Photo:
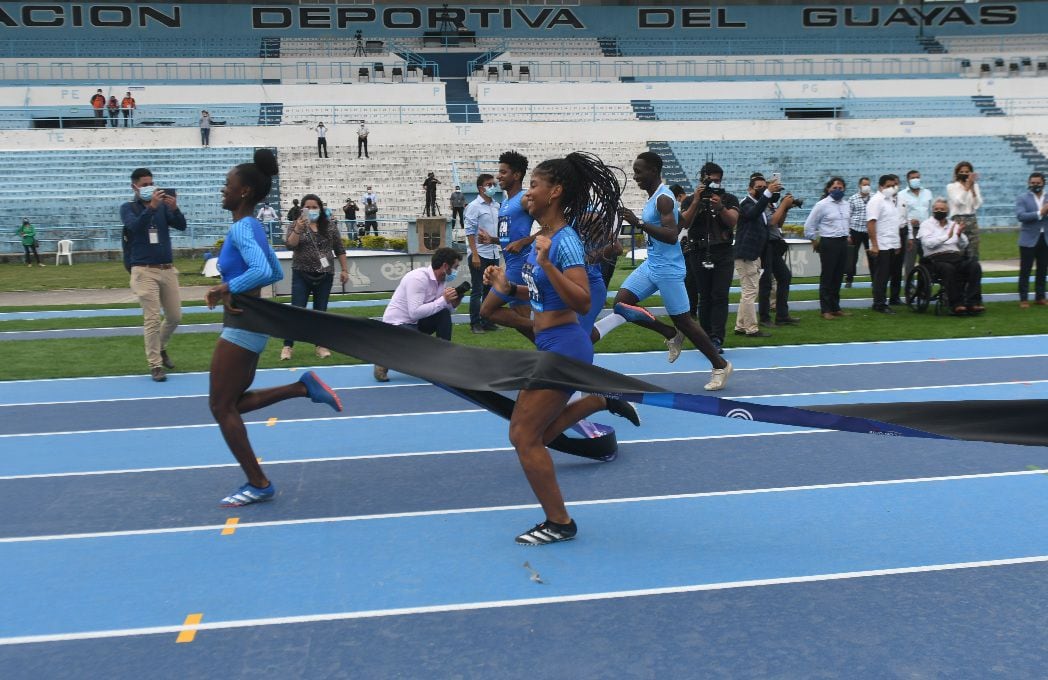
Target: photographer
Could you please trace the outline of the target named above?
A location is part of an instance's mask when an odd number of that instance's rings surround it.
[[[788,211],[794,207],[800,207],[803,203],[802,199],[795,199],[789,192],[781,196],[781,188],[773,193],[766,211],[767,216],[768,240],[762,259],[763,272],[760,277],[758,295],[758,313],[760,324],[766,326],[771,324],[771,291],[773,277],[775,282],[776,292],[775,316],[774,323],[778,326],[796,324],[799,320],[790,316],[788,307],[789,289],[792,279],[792,273],[786,261],[786,255],[789,249],[782,231]],[[762,177],[759,173],[750,178]]]
[[[451,310],[460,304],[469,287],[467,281],[457,288],[444,287],[457,277],[461,256],[453,248],[443,247],[435,251],[431,259],[431,266],[416,269],[404,275],[397,287],[383,315],[383,322],[392,325],[409,327],[428,335],[434,335],[450,342],[452,334]],[[388,381],[387,369],[381,366],[374,365],[374,378],[380,382]]]
[[[698,313],[700,325],[719,350],[723,346],[728,312],[728,296],[734,272],[733,231],[739,216],[739,200],[722,188],[723,170],[719,165],[708,161],[700,170],[700,185],[687,206],[682,206],[680,225],[688,225],[689,237],[682,245],[691,264],[698,296]]]

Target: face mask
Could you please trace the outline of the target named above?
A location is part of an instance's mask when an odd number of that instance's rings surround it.
[[[313,222],[317,221],[320,215],[320,210],[316,209],[311,209],[307,211],[307,215],[310,221]]]
[[[829,192],[829,195],[833,200],[837,201],[841,200],[844,196],[844,190],[840,189],[834,189]]]
[[[895,195],[897,191],[897,187],[888,187],[882,190],[882,194],[887,198],[891,198]]]
[[[909,187],[912,189],[919,189],[921,186],[921,181],[919,178],[915,178],[908,181]]]
[[[496,184],[485,188],[484,192],[487,197],[492,198],[496,197],[500,191],[500,187]]]
[[[860,187],[860,193],[863,195],[869,195],[871,190],[871,186],[869,185],[864,185]]]
[[[155,187],[152,185],[140,187],[138,191],[140,199],[148,203],[152,198],[155,192]]]
[[[1043,185],[1030,185],[1029,188],[1030,191],[1035,194],[1039,194],[1043,191],[1044,187]]]
[[[932,213],[934,218],[940,221],[942,221],[946,219],[949,214],[945,211],[936,211]]]
[[[457,278],[458,272],[457,270],[452,270],[447,274],[445,278],[445,282],[452,282]]]

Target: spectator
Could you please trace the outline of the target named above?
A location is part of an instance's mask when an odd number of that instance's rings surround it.
[[[120,105],[115,96],[110,96],[107,105],[107,110],[109,118],[110,126],[114,128],[119,127],[119,121]]]
[[[978,183],[978,174],[974,172],[972,164],[966,161],[961,161],[955,166],[953,174],[954,181],[947,186],[947,195],[949,204],[950,218],[958,222],[962,225],[969,240],[969,256],[979,260],[979,228],[976,216],[976,212],[983,203]]]
[[[211,120],[209,112],[206,110],[202,110],[199,121],[199,125],[201,137],[201,142],[202,146],[209,146],[210,133],[211,129]]]
[[[136,100],[132,97],[130,92],[128,91],[125,95],[120,104],[123,115],[125,128],[133,125],[133,118],[136,107]]]
[[[26,267],[31,267],[30,253],[35,257],[37,266],[41,267],[45,266],[41,261],[38,252],[38,244],[35,229],[28,218],[24,218],[20,227],[16,229],[16,233],[21,239],[25,254]]]
[[[946,291],[949,306],[953,313],[958,315],[983,312],[986,308],[982,305],[981,286],[982,269],[979,262],[965,254],[968,241],[959,222],[948,218],[948,201],[940,197],[932,204],[932,216],[921,223],[918,232],[925,254],[924,262],[939,278]]]
[[[361,156],[361,152],[367,158],[371,158],[368,154],[368,140],[369,130],[364,121],[361,121],[357,131],[358,141],[358,160]]]
[[[431,259],[431,266],[413,270],[403,276],[384,312],[383,321],[388,324],[408,327],[428,335],[434,335],[450,342],[452,333],[451,311],[461,303],[461,295],[453,288],[444,286],[456,278],[461,256],[453,248],[443,247],[435,251]],[[375,379],[380,382],[388,382],[387,368],[375,364],[373,371]]]
[[[771,202],[766,210],[768,217],[768,242],[762,260],[763,271],[760,278],[758,293],[758,314],[761,324],[766,326],[771,324],[771,292],[773,279],[776,287],[775,300],[775,325],[795,325],[799,320],[789,315],[788,300],[792,274],[786,261],[788,249],[782,230],[788,211],[795,205],[793,195],[788,193],[780,197],[779,193],[773,193]]]
[[[905,250],[898,275],[893,271],[893,277],[901,277],[903,273],[908,276],[913,267],[918,255],[919,246],[918,235],[920,225],[931,215],[932,193],[927,188],[921,188],[921,176],[919,170],[910,170],[907,174],[907,188],[899,193],[899,208],[905,223],[900,229],[900,239],[905,245]]]
[[[453,227],[457,216],[460,226],[464,228],[464,209],[466,205],[464,194],[462,193],[459,185],[455,185],[455,189],[449,198],[449,202],[452,213],[452,218],[451,222]]]
[[[274,242],[273,237],[274,230],[279,224],[279,216],[275,209],[266,202],[259,210],[255,218],[263,224],[271,244]]]
[[[301,213],[285,228],[285,246],[293,252],[292,265],[292,306],[305,308],[311,294],[313,298],[313,309],[326,312],[334,278],[333,255],[338,258],[341,269],[340,280],[343,285],[348,281],[348,264],[342,239],[336,225],[331,222],[320,198],[314,194],[303,196]],[[285,339],[280,357],[282,361],[292,359],[294,340]],[[315,351],[318,358],[328,358],[332,353],[325,347],[317,346]]]
[[[710,161],[701,168],[699,190],[681,208],[682,215],[687,212],[695,214],[688,225],[689,251],[687,257],[691,258],[698,300],[692,302],[691,315],[695,315],[697,305],[699,323],[719,351],[724,342],[728,312],[729,292],[734,271],[733,232],[738,219],[739,200],[733,195],[722,190],[723,168]],[[701,200],[701,205],[694,211],[690,211],[692,200]]]
[[[860,177],[858,184],[858,191],[849,198],[850,211],[849,236],[849,257],[846,268],[845,277],[845,288],[851,288],[856,274],[859,251],[861,245],[867,257],[868,270],[872,270],[869,260],[869,238],[866,225],[866,206],[871,194],[871,185],[869,177]]]
[[[427,216],[435,216],[441,214],[436,199],[436,189],[440,181],[436,179],[433,172],[429,172],[427,177],[424,181],[422,185],[425,190],[425,207],[424,214]]]
[[[1020,226],[1019,240],[1020,264],[1018,287],[1021,308],[1029,308],[1028,295],[1029,276],[1035,261],[1036,265],[1035,280],[1035,305],[1048,305],[1046,298],[1046,272],[1048,272],[1048,248],[1045,231],[1048,226],[1048,202],[1044,197],[1045,177],[1042,172],[1033,172],[1028,179],[1028,192],[1019,195],[1016,202],[1016,211]]]
[[[482,319],[480,313],[482,300],[489,292],[491,286],[484,285],[483,275],[488,266],[499,266],[499,247],[496,241],[486,238],[479,243],[478,232],[482,232],[488,237],[497,235],[500,204],[492,199],[499,193],[499,187],[493,175],[484,173],[479,175],[476,181],[478,196],[465,208],[465,229],[470,255],[469,266],[471,277],[470,323],[472,332],[477,334],[497,330],[498,326],[492,322]]]
[[[364,206],[365,220],[363,234],[370,232],[376,235],[378,234],[377,223],[377,216],[379,208],[377,201],[377,196],[373,191],[371,186],[367,186],[367,191],[362,200]]]
[[[327,130],[323,122],[319,122],[315,128],[317,136],[317,146],[318,158],[328,158],[327,143],[326,136]]]
[[[679,237],[685,262],[685,280],[686,290],[689,302],[689,313],[694,319],[697,307],[698,293],[696,282],[696,275],[693,269],[693,262],[690,256],[691,248],[689,237],[689,224],[681,223]],[[686,191],[680,184],[673,184],[668,187],[680,207],[681,215],[691,204],[691,200]],[[604,267],[602,262],[602,275],[604,272]]]
[[[165,369],[175,369],[166,349],[169,341],[181,320],[181,305],[177,271],[173,264],[170,229],[184,231],[187,225],[185,217],[179,209],[174,195],[155,188],[151,171],[145,167],[132,171],[131,178],[135,199],[122,205],[120,213],[128,243],[128,258],[126,262],[130,270],[130,287],[143,308],[145,352],[152,379],[158,383],[166,380]]]
[[[346,227],[347,235],[351,234],[358,238],[364,233],[357,233],[357,216],[358,206],[353,199],[349,197],[343,207],[343,210],[346,222]]]
[[[101,89],[97,89],[96,93],[91,97],[90,102],[96,119],[103,119],[104,115],[104,110],[106,106],[106,98]]]
[[[767,244],[769,227],[766,210],[772,199],[773,194],[782,188],[776,178],[769,184],[760,174],[750,178],[748,194],[740,202],[734,249],[736,271],[740,282],[741,294],[734,331],[736,335],[744,335],[748,337],[770,337],[758,327],[756,304],[760,279],[761,257]]]
[[[293,199],[293,205],[286,214],[286,218],[289,223],[293,223],[300,217],[302,213],[302,209],[298,199]]]
[[[848,253],[848,233],[850,221],[850,204],[843,200],[846,184],[841,177],[831,177],[824,188],[824,196],[812,209],[804,225],[804,236],[812,240],[813,250],[819,253],[820,267],[819,299],[822,318],[827,320],[850,315],[840,308],[840,291]]]
[[[873,283],[873,311],[889,314],[895,314],[888,303],[887,290],[892,271],[896,268],[901,257],[901,244],[899,227],[902,223],[902,218],[895,199],[898,186],[898,178],[894,175],[882,175],[879,180],[879,191],[867,205],[867,225],[870,241],[869,253],[873,267],[871,272]],[[899,288],[893,288],[891,297],[898,300]]]

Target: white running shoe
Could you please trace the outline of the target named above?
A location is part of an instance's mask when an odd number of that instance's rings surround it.
[[[292,358],[293,348],[289,346],[283,346],[280,355],[280,360],[283,361],[289,360]]]
[[[681,354],[682,346],[685,338],[682,332],[678,330],[674,338],[665,341],[668,351],[668,362],[671,363],[675,362]]]
[[[733,370],[732,362],[728,362],[724,369],[713,369],[710,381],[704,387],[705,390],[712,391],[722,390],[725,386],[727,381]]]
[[[331,354],[330,350],[321,346],[317,346],[315,352],[317,357],[322,359],[329,358]]]

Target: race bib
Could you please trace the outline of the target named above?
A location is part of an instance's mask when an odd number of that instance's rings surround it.
[[[499,238],[509,238],[509,218],[506,216],[499,216],[498,223],[498,234]]]
[[[539,290],[534,278],[533,264],[525,263],[522,269],[522,278],[524,282],[528,287],[529,297],[533,310],[539,312],[543,311],[543,307]]]

